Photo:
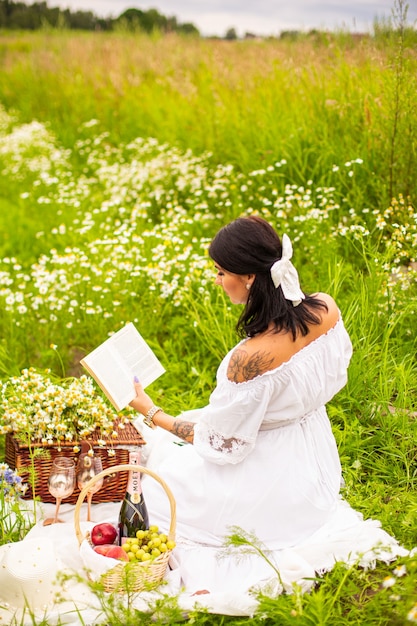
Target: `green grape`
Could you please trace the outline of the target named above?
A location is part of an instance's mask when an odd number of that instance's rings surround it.
[[[140,539],[144,539],[147,536],[148,532],[148,531],[143,530],[139,530],[136,532],[136,536],[140,541]]]

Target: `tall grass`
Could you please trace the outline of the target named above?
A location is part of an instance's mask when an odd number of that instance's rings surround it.
[[[66,146],[73,146],[80,124],[92,118],[100,119],[114,141],[128,141],[136,136],[151,136],[196,152],[211,151],[216,162],[231,163],[244,171],[268,165],[283,157],[289,162],[288,179],[300,185],[307,177],[317,184],[328,184],[331,167],[359,157],[364,160],[364,167],[358,179],[351,182],[345,193],[350,201],[374,207],[400,193],[416,195],[416,185],[411,173],[415,168],[415,156],[411,149],[415,136],[414,111],[417,103],[415,44],[402,35],[401,70],[399,64],[397,35],[380,33],[379,38],[354,38],[345,34],[289,41],[212,41],[182,38],[176,35],[152,38],[129,32],[82,34],[47,31],[42,34],[3,33],[0,38],[0,99],[7,108],[17,107],[23,120],[30,121],[35,118],[48,122]],[[392,110],[393,90],[403,105]],[[392,171],[395,161],[395,181]]]

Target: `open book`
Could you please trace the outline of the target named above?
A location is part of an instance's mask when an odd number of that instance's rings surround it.
[[[132,323],[128,323],[125,327],[118,331],[80,361],[83,366],[96,381],[117,411],[124,409],[135,397],[134,380],[135,375],[145,388],[166,371],[151,349]]]

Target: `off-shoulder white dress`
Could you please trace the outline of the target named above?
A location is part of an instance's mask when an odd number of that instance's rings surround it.
[[[233,604],[252,587],[266,589],[266,583],[277,591],[290,591],[294,581],[308,588],[315,573],[330,570],[336,560],[351,561],[357,559],[363,564],[372,563],[377,557],[387,560],[403,552],[394,539],[381,529],[378,521],[365,521],[340,497],[341,467],[336,444],[325,406],[346,383],[352,345],[341,318],[334,327],[291,357],[289,361],[246,382],[234,383],[227,378],[227,368],[232,351],[224,358],[217,372],[217,384],[206,407],[182,416],[195,422],[194,444],[178,445],[181,441],[161,429],[143,431],[150,448],[147,464],[166,481],[174,495],[177,507],[177,546],[175,553],[184,585],[190,592],[205,589]],[[257,537],[280,572],[278,578],[270,565],[259,556],[235,558],[233,549],[224,558],[224,539],[236,526]],[[151,520],[166,529],[169,517],[168,500],[160,485],[148,476],[144,476],[143,489]]]

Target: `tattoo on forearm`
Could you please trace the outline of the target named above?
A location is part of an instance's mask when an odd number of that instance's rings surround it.
[[[243,349],[236,349],[232,355],[228,367],[228,378],[233,382],[241,382],[252,379],[270,369],[270,368],[274,361],[274,357],[265,352],[256,352],[249,356],[247,352]]]
[[[193,443],[194,433],[194,423],[186,421],[179,419],[175,419],[172,428],[171,432],[179,437],[184,440],[190,443]]]

